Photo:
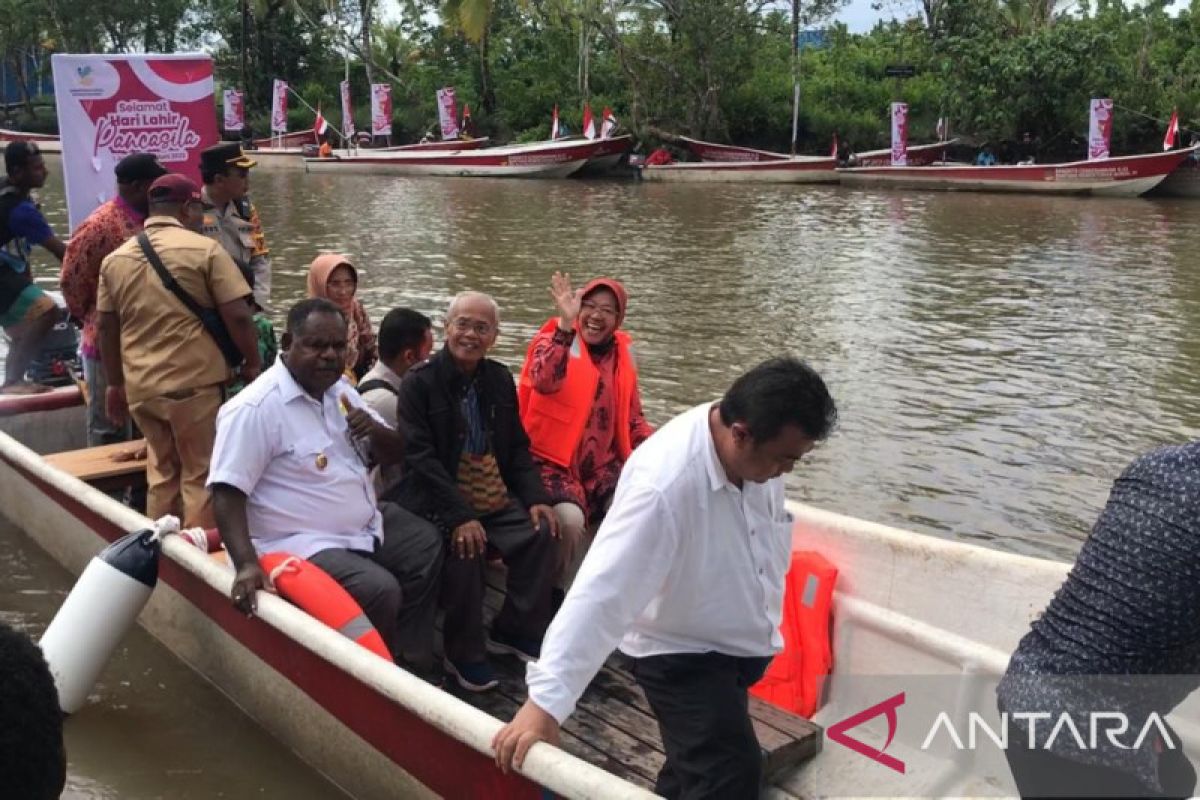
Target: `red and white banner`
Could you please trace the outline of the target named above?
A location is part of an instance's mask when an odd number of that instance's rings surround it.
[[[1104,159],[1109,157],[1111,140],[1113,109],[1113,100],[1105,98],[1093,98],[1090,103],[1088,153],[1088,160]]]
[[[1178,110],[1174,109],[1163,140],[1163,150],[1168,151],[1174,148],[1179,131]]]
[[[390,84],[371,84],[371,100],[372,136],[391,136],[392,130],[392,104]]]
[[[442,140],[450,140],[458,138],[459,133],[457,105],[454,87],[444,87],[436,92]]]
[[[558,109],[557,103],[555,104],[553,109],[550,133],[550,139],[554,140],[560,137],[560,127]]]
[[[605,107],[603,111],[601,133],[601,138],[607,139],[611,137],[618,125],[618,121],[610,107]]]
[[[891,166],[907,166],[907,145],[908,111],[906,103],[894,102],[891,106]]]
[[[57,110],[62,142],[69,224],[73,230],[92,210],[115,195],[114,167],[124,156],[139,152],[153,153],[172,171],[182,173],[199,183],[199,152],[219,140],[214,98],[212,57],[201,54],[151,55],[108,55],[54,54],[52,60]]]
[[[596,129],[595,122],[592,111],[589,104],[585,104],[583,113],[582,126],[582,132],[585,138],[593,141],[596,137]]]
[[[245,125],[244,102],[243,92],[235,89],[226,89],[223,93],[223,115],[224,129],[228,131],[240,132]]]
[[[349,81],[341,81],[340,88],[342,112],[342,128],[344,136],[348,139],[354,135],[355,131],[353,119],[353,109],[350,91],[350,86]]]
[[[272,134],[285,134],[287,130],[288,83],[276,78],[273,83],[271,129]]]

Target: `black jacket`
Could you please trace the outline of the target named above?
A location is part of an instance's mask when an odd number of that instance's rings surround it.
[[[436,516],[447,531],[479,517],[458,489],[456,475],[466,436],[466,424],[461,411],[461,400],[468,388],[468,381],[444,348],[425,362],[412,367],[403,378],[398,399],[398,422],[405,441],[405,477],[383,496],[423,516]],[[518,400],[513,376],[503,364],[486,358],[479,365],[474,377],[489,441],[506,487],[526,507],[551,503],[530,455],[528,438],[519,417]]]

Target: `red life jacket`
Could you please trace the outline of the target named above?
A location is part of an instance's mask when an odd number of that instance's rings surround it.
[[[569,468],[581,440],[595,400],[600,375],[577,328],[569,354],[566,376],[559,390],[551,394],[544,394],[534,390],[531,372],[533,344],[529,347],[520,378],[518,392],[522,424],[531,441],[531,452],[541,459]],[[632,405],[637,383],[637,373],[630,349],[631,339],[623,330],[614,333],[616,344],[616,398],[613,424],[619,455],[626,460],[632,451],[631,425]],[[558,318],[552,318],[542,326],[539,335],[552,332],[558,327]]]
[[[752,694],[783,709],[809,718],[820,708],[825,681],[832,669],[833,661],[831,629],[833,590],[838,570],[819,553],[808,551],[793,552],[791,565],[786,578],[781,631],[785,643],[783,651],[775,656],[761,680],[750,689]]]

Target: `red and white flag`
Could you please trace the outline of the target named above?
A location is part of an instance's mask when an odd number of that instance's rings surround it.
[[[1179,124],[1177,108],[1174,109],[1163,141],[1163,150],[1167,151],[1174,148],[1179,131]]]
[[[471,114],[469,104],[464,104],[460,133],[470,136],[474,135],[471,125]]]
[[[830,157],[836,159],[838,156],[838,138],[836,133],[833,134]]]
[[[583,113],[582,130],[583,134],[587,139],[591,140],[596,138],[596,129],[594,117],[589,104],[585,104]]]
[[[319,137],[326,134],[329,128],[328,122],[323,116],[319,105],[318,105],[314,122],[314,133]]]
[[[603,111],[601,131],[601,138],[610,138],[613,134],[618,125],[618,121],[609,107],[605,107]]]
[[[553,109],[550,133],[550,139],[553,140],[559,138],[560,130],[558,107],[556,103]]]

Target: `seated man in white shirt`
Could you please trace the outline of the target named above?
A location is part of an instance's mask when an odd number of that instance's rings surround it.
[[[526,669],[529,699],[493,742],[497,763],[505,771],[522,762],[530,746],[538,740],[558,743],[559,728],[615,645],[635,660],[634,672],[659,723],[667,757],[654,790],[666,798],[755,798],[761,790],[761,752],[748,715],[747,688],[756,682],[783,643],[779,630],[785,579],[792,547],[792,519],[785,507],[783,476],[831,430],[836,420],[836,407],[822,379],[809,366],[793,358],[774,358],[741,376],[718,403],[705,403],[675,418],[635,450],[625,465],[611,507],[573,585],[544,638],[540,658]]]
[[[257,555],[280,551],[306,559],[331,575],[353,596],[383,638],[398,663],[427,678],[433,674],[433,639],[437,589],[444,556],[442,538],[435,526],[392,503],[377,504],[369,470],[373,462],[394,463],[403,457],[403,438],[367,408],[344,376],[348,326],[340,310],[326,299],[308,299],[290,309],[280,357],[274,365],[220,410],[208,484],[213,494],[218,528],[237,572],[232,591],[233,604],[249,615],[256,608],[255,591],[272,588]]]

